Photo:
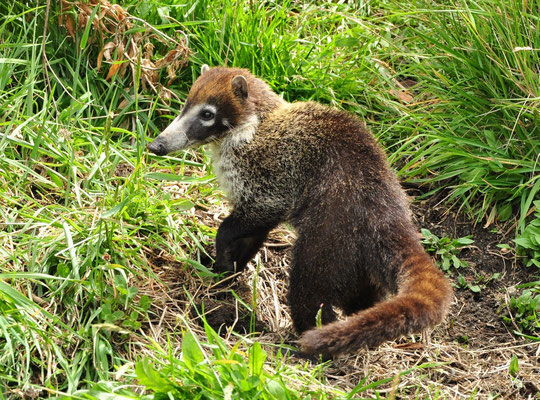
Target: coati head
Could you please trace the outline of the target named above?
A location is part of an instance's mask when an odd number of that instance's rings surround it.
[[[197,79],[189,93],[184,107],[179,116],[152,142],[148,145],[148,149],[157,155],[161,155],[187,148],[191,146],[204,144],[223,138],[236,129],[245,125],[257,125],[262,115],[270,110],[268,105],[264,98],[268,98],[270,104],[276,103],[275,98],[282,100],[261,80],[253,76],[247,70],[235,68],[210,67],[203,65],[201,76]]]

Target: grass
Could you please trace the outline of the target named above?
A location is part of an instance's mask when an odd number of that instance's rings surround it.
[[[423,46],[422,57],[407,70],[418,80],[419,101],[423,104],[411,115],[412,126],[403,131],[411,133],[400,150],[411,155],[410,161],[402,167],[401,173],[412,177],[425,176],[418,181],[437,185],[438,191],[445,182],[451,184],[448,199],[488,223],[508,220],[517,214],[519,229],[523,229],[525,220],[540,189],[540,176],[538,172],[540,87],[537,77],[537,52],[540,45],[540,38],[536,34],[538,23],[534,4],[511,1],[492,1],[468,2],[454,1],[451,8],[444,4],[427,7],[428,3],[417,3],[423,8],[412,16],[416,24],[410,32],[418,37],[418,46]],[[432,27],[426,32],[425,26]]]
[[[45,27],[46,4],[42,2],[5,2],[0,5],[0,341],[0,398],[45,397],[105,398],[110,393],[136,399],[144,387],[158,399],[168,389],[180,398],[186,392],[202,398],[229,397],[232,392],[262,398],[352,398],[357,395],[376,396],[382,388],[411,393],[394,383],[394,374],[382,380],[362,380],[342,390],[324,378],[327,366],[313,367],[286,362],[275,348],[247,336],[225,342],[209,328],[196,328],[188,317],[189,293],[211,285],[212,273],[204,266],[216,232],[215,217],[225,213],[205,150],[191,151],[165,158],[152,157],[145,150],[146,143],[178,112],[202,64],[244,66],[263,77],[289,100],[312,99],[342,107],[365,117],[388,149],[403,178],[429,185],[430,194],[449,186],[448,201],[462,203],[464,212],[493,224],[497,220],[515,222],[516,233],[530,235],[533,201],[538,195],[538,81],[534,71],[539,41],[533,3],[486,0],[475,3],[451,1],[440,6],[411,1],[404,7],[385,0],[358,5],[310,2],[239,2],[223,0],[221,7],[207,0],[182,2],[122,1],[122,6],[135,18],[123,26],[118,16],[101,19],[106,28],[78,27],[77,14],[97,23],[101,13],[66,6],[62,15],[58,2],[51,2],[50,17]],[[167,287],[161,266],[169,263],[187,279],[176,295],[185,297],[186,309],[173,310],[181,319],[158,323],[167,309]],[[153,75],[144,62],[156,64],[172,51],[182,52],[185,34],[192,53],[187,64],[170,64]],[[132,62],[121,54],[119,46],[135,42]],[[97,69],[100,52],[111,40],[116,44]],[[167,40],[140,21],[145,21],[173,40]],[[68,19],[58,16],[69,15],[75,27],[71,38]],[[177,76],[169,83],[168,66]],[[405,79],[411,79],[417,84],[409,89]],[[113,28],[122,28],[117,35],[107,32]],[[415,369],[435,369],[430,363]]]

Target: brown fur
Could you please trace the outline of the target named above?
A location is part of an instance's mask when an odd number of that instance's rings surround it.
[[[186,105],[196,104],[200,104],[208,101],[225,106],[228,110],[227,116],[237,124],[244,122],[244,119],[252,113],[256,113],[261,119],[270,111],[283,102],[274,92],[268,92],[266,83],[256,79],[246,69],[232,68],[212,68],[200,76],[191,89],[189,93]],[[248,79],[250,100],[246,110],[246,104],[241,97],[234,93],[231,87],[231,80],[238,75],[244,76]]]
[[[220,226],[216,240],[216,272],[240,271],[259,249],[270,230],[282,221],[290,221],[297,231],[290,277],[289,303],[295,328],[302,335],[298,343],[304,353],[328,357],[355,350],[362,346],[374,346],[386,341],[433,326],[444,318],[452,298],[452,290],[444,275],[435,267],[417,239],[417,230],[412,222],[406,196],[388,165],[384,153],[364,124],[353,115],[312,102],[288,104],[275,95],[265,83],[245,70],[213,68],[199,78],[190,92],[186,105],[212,103],[219,110],[227,110],[227,117],[235,121],[231,129],[215,136],[215,165],[222,185],[227,191],[234,209]],[[240,135],[244,140],[231,139],[253,114],[259,122],[253,135]],[[239,74],[248,81],[248,96],[244,98],[231,82]],[[349,318],[337,322],[333,307],[341,308]],[[323,328],[314,328],[317,313],[321,310]]]

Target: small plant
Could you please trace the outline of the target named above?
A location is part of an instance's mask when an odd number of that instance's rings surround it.
[[[462,249],[474,243],[474,240],[469,236],[456,239],[451,239],[448,237],[438,237],[432,233],[427,229],[420,229],[423,236],[422,242],[428,252],[434,255],[440,268],[445,272],[449,272],[451,268],[457,269],[464,268],[468,266],[467,262],[458,258],[457,255]]]
[[[459,274],[457,281],[458,287],[471,290],[472,292],[477,293],[481,292],[482,288],[484,290],[488,283],[500,277],[500,273],[495,273],[488,277],[482,275],[476,274],[476,278],[472,282],[468,280],[463,275]]]
[[[519,371],[519,367],[518,358],[514,353],[509,364],[509,373],[512,377],[516,377]]]
[[[540,200],[533,202],[535,210],[534,218],[530,222],[516,238],[515,241],[519,255],[526,257],[526,266],[529,267],[534,265],[540,269]]]
[[[264,367],[269,354],[257,342],[247,345],[247,349],[241,350],[243,342],[239,341],[231,348],[209,325],[204,324],[208,343],[201,342],[190,330],[184,333],[182,343],[182,357],[164,365],[158,366],[152,361],[145,359],[136,363],[136,372],[139,383],[154,393],[154,398],[169,398],[173,399],[194,398],[211,399],[215,398],[264,399],[286,398],[293,399],[314,396],[324,399],[329,395],[321,391],[315,392],[302,384],[298,390],[287,384],[287,373],[294,372],[283,365],[274,371],[269,371]],[[311,380],[308,374],[305,379]]]
[[[517,288],[526,288],[518,298],[511,297],[509,304],[509,311],[513,314],[510,316],[503,317],[504,321],[509,324],[513,324],[518,328],[521,333],[534,335],[540,333],[540,322],[539,318],[540,312],[540,281],[537,281],[517,286]]]

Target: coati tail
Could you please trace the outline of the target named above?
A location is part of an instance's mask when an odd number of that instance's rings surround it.
[[[334,322],[319,328],[307,331],[299,338],[299,344],[303,353],[314,355],[321,354],[324,358],[354,351],[364,346],[372,347],[407,334],[418,332],[435,325],[442,321],[452,300],[453,294],[452,288],[440,270],[434,266],[427,254],[409,256],[402,264],[403,277],[398,292],[394,297],[376,304],[372,307],[349,316],[347,320]]]

